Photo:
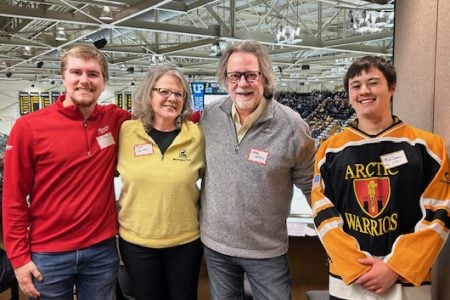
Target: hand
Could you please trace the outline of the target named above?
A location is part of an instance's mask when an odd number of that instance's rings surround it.
[[[33,277],[40,281],[43,279],[41,274],[38,270],[34,262],[31,261],[26,264],[22,266],[15,269],[16,278],[23,293],[27,296],[36,298],[40,296],[40,294],[33,283]]]
[[[358,262],[364,265],[373,266],[370,270],[359,278],[355,283],[362,286],[367,289],[377,294],[381,294],[388,290],[398,279],[399,275],[387,266],[381,259],[375,258],[368,258],[364,259],[359,259]]]

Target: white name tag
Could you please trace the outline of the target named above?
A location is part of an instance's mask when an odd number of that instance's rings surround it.
[[[406,156],[403,149],[398,151],[379,156],[382,162],[384,167],[387,169],[393,168],[408,163],[407,157]]]
[[[103,149],[107,147],[115,144],[114,138],[113,137],[109,131],[108,133],[101,135],[96,138],[99,145],[100,149]]]
[[[153,148],[152,144],[141,144],[139,145],[135,145],[134,148],[134,152],[135,156],[153,155]]]
[[[249,153],[248,158],[248,160],[254,162],[265,165],[267,162],[269,154],[269,152],[252,148]]]

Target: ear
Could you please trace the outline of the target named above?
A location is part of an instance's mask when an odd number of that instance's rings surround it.
[[[396,89],[396,85],[394,85],[390,87],[390,91],[393,95]]]

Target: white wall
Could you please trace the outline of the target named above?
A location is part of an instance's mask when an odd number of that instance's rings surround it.
[[[394,97],[394,113],[398,114],[403,120],[417,127],[431,131],[443,137],[446,143],[447,151],[450,152],[450,132],[449,128],[450,110],[449,100],[450,90],[449,76],[450,72],[450,0],[437,0],[433,1],[425,0],[396,0],[394,63],[398,77],[397,90]],[[437,261],[433,267],[433,300],[450,299],[450,239],[448,239]]]

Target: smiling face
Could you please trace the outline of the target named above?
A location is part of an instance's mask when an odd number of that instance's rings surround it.
[[[78,58],[69,56],[67,59],[67,66],[63,74],[63,85],[65,89],[65,95],[64,106],[77,105],[82,110],[86,110],[93,109],[102,92],[104,91],[106,82],[102,72],[102,69],[98,61],[92,58]]]
[[[361,74],[349,79],[348,83],[349,97],[350,103],[356,112],[360,120],[374,120],[387,118],[391,118],[390,101],[396,87],[389,88],[387,80],[381,71],[375,67],[371,67],[367,72],[363,70]]]
[[[238,82],[234,83],[227,82],[228,92],[240,116],[244,118],[253,112],[258,106],[262,99],[264,90],[264,80],[263,76],[259,76],[259,78],[253,82],[248,82],[243,75]],[[242,52],[234,52],[229,57],[227,65],[227,73],[234,72],[250,72],[248,71],[256,72],[260,71],[258,59],[256,55],[252,53]]]
[[[154,83],[153,89],[165,89],[171,91],[168,97],[166,97],[156,90],[151,90],[150,102],[151,108],[152,106],[154,127],[160,130],[169,129],[166,124],[170,124],[170,127],[175,126],[177,117],[182,113],[184,100],[178,99],[176,97],[172,92],[185,94],[182,83],[179,78],[171,75],[163,75]],[[159,126],[165,127],[163,129]]]

